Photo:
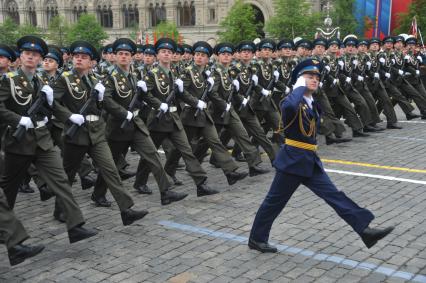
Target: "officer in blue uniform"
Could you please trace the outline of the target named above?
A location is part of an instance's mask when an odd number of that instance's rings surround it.
[[[268,194],[257,212],[250,235],[248,246],[262,252],[277,252],[276,248],[268,243],[269,234],[273,222],[283,209],[299,185],[303,184],[328,203],[361,237],[366,246],[370,248],[394,229],[392,226],[384,229],[369,228],[370,222],[374,219],[374,215],[368,210],[360,207],[342,192],[337,189],[324,170],[322,163],[316,152],[317,147],[316,134],[320,119],[320,111],[317,102],[313,100],[312,95],[317,89],[319,85],[319,77],[322,70],[321,63],[313,59],[308,59],[299,63],[295,68],[292,74],[292,80],[295,84],[293,90],[281,104],[282,119],[286,140],[274,162],[276,174]]]

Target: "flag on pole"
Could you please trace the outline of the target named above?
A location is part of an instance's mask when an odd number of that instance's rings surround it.
[[[416,17],[414,16],[410,27],[409,34],[413,35],[416,39],[418,36],[418,29]]]

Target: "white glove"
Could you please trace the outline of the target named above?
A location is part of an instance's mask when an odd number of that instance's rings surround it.
[[[294,90],[299,87],[306,87],[306,80],[303,76],[299,76],[299,77],[296,82],[294,86],[293,85],[293,90]]]
[[[385,77],[389,79],[391,76],[391,74],[386,72],[385,75]]]
[[[418,70],[416,70],[416,75],[419,76],[420,75],[420,71]]]
[[[242,102],[243,106],[246,106],[247,102],[248,104],[249,99],[245,98],[244,98]]]
[[[99,91],[98,92],[98,101],[103,101],[105,89],[104,85],[101,83],[97,83],[95,86],[95,90]]]
[[[233,80],[233,82],[232,82],[235,87],[235,88],[238,93],[240,87],[239,82],[238,80]]]
[[[358,78],[358,82],[359,80],[360,82],[364,81],[364,77],[362,76],[358,76],[357,80]]]
[[[258,84],[258,76],[254,74],[253,73],[251,80],[252,78],[252,80],[254,84],[254,86],[257,86]]]
[[[21,125],[25,127],[27,131],[30,128],[34,128],[34,126],[30,118],[28,117],[22,116],[19,122],[19,125]]]
[[[285,93],[285,94],[289,94],[291,89],[290,88],[286,86]]]
[[[168,104],[166,103],[161,103],[160,108],[161,111],[163,112],[167,112],[168,108]]]
[[[392,58],[391,60],[392,64],[395,64],[396,63],[395,59]]]
[[[410,58],[410,56],[409,55],[405,55],[404,59],[408,61]]]
[[[379,61],[380,63],[385,64],[385,62],[386,62],[384,58],[380,58]]]
[[[319,88],[322,88],[323,87],[323,83],[321,81],[319,84]]]
[[[210,76],[211,72],[210,70],[206,70],[205,72],[206,76]]]
[[[44,92],[46,96],[47,104],[48,102],[49,106],[52,106],[54,98],[53,95],[53,89],[48,85],[44,85],[41,90],[41,92]]]
[[[374,78],[379,79],[380,79],[380,77],[379,73],[375,72],[374,74]]]
[[[207,104],[202,100],[198,100],[197,106],[196,107],[201,110],[202,110],[207,107],[206,106]]]
[[[231,105],[232,104],[228,103],[225,110],[226,112],[230,112],[229,111],[231,107]]]
[[[417,60],[421,63],[423,62],[423,60],[421,56],[417,56]]]
[[[261,91],[262,95],[264,96],[268,96],[270,93],[271,92],[263,88]]]
[[[279,79],[279,73],[276,69],[273,73],[273,74],[275,78],[275,82],[277,82]]]
[[[127,111],[127,115],[126,119],[130,122],[133,117],[133,113],[129,111]]]
[[[137,87],[142,88],[140,89],[144,92],[147,92],[147,86],[145,81],[141,80],[140,79],[137,83]]]
[[[85,121],[84,117],[82,115],[78,114],[72,114],[69,118],[69,120],[73,123],[79,125],[77,126],[81,126]]]
[[[324,68],[328,71],[326,72],[330,72],[331,69],[330,66],[326,65]]]
[[[348,85],[351,81],[351,78],[349,77],[348,76],[345,80],[347,84],[348,82]]]
[[[210,92],[212,89],[214,85],[214,79],[211,77],[210,76],[207,80],[208,84],[209,82],[209,87],[208,91]]]
[[[178,78],[178,79],[175,80],[175,83],[178,88],[179,92],[182,93],[183,93],[184,89],[183,82],[182,80]]]
[[[338,60],[338,64],[341,68],[342,70],[344,66],[344,62],[340,60],[339,62]]]
[[[338,79],[333,79],[333,85],[336,85],[338,83]]]
[[[353,65],[356,66],[358,65],[359,61],[356,59],[352,61]]]
[[[402,70],[398,70],[398,74],[402,76],[404,73]]]
[[[50,120],[48,118],[46,115],[43,119],[43,122],[46,123]]]
[[[368,69],[370,69],[372,64],[370,61],[367,61],[366,64],[368,67]]]

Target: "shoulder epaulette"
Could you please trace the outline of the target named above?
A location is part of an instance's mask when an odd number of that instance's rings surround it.
[[[7,75],[8,78],[12,78],[16,76],[18,74],[15,70],[14,72],[8,72]]]
[[[67,77],[71,74],[67,71],[63,71],[65,72],[62,72],[61,76],[66,77]]]

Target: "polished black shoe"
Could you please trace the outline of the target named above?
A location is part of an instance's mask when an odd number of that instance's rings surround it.
[[[353,137],[367,137],[370,135],[365,133],[361,130],[354,130],[353,133]]]
[[[391,232],[394,230],[394,229],[395,228],[392,226],[382,229],[374,228],[372,228],[367,227],[361,234],[361,237],[365,245],[369,248],[373,247],[377,242],[385,237]]]
[[[151,195],[153,193],[151,189],[150,189],[148,185],[144,184],[143,185],[135,186],[134,187],[136,191],[140,194],[147,194]]]
[[[233,185],[234,184],[238,181],[244,179],[249,174],[246,172],[239,172],[233,171],[233,172],[226,174],[227,180],[229,185]]]
[[[396,123],[388,123],[387,125],[387,129],[401,129],[403,128]]]
[[[55,219],[60,222],[63,223],[65,223],[66,222],[65,215],[62,211],[58,210],[55,210],[53,214],[54,218]]]
[[[46,185],[44,185],[39,188],[40,198],[41,201],[46,201],[53,197],[54,195],[53,193],[49,191]]]
[[[94,197],[96,196],[92,193],[91,198],[91,199],[95,204],[98,207],[111,207],[111,202],[107,200],[105,196]]]
[[[25,261],[25,259],[30,258],[40,253],[45,248],[43,245],[31,246],[20,244],[18,244],[8,250],[8,255],[10,263],[11,267],[12,266],[16,265]]]
[[[86,190],[94,186],[95,185],[95,181],[91,176],[87,175],[83,177],[80,177],[81,186],[83,190]]]
[[[210,188],[204,183],[202,184],[197,186],[197,197],[200,197],[209,195],[213,195],[219,193],[219,191]]]
[[[262,168],[258,166],[254,166],[249,168],[249,176],[251,177],[259,175],[268,173],[270,171]]]
[[[363,132],[377,132],[381,131],[381,128],[376,127],[368,125],[363,128]]]
[[[216,168],[220,168],[220,165],[211,157],[209,161],[210,164],[212,165]]]
[[[98,232],[94,230],[90,229],[87,229],[81,226],[77,226],[68,230],[68,235],[70,243],[74,243],[97,235]]]
[[[239,162],[245,162],[247,161],[243,153],[242,152],[238,152],[240,153],[233,155],[234,159]]]
[[[148,211],[146,210],[141,210],[139,211],[129,208],[121,212],[121,216],[124,227],[125,226],[131,225],[132,223],[145,217],[148,213]]]
[[[415,114],[411,112],[407,114],[406,115],[406,119],[408,120],[412,120],[418,118],[422,117],[420,116],[422,115]]]
[[[263,253],[275,253],[277,252],[277,248],[269,244],[270,243],[260,242],[254,241],[253,239],[249,239],[248,244],[249,248],[252,249],[257,250]]]
[[[422,113],[421,118],[422,120],[426,120],[426,115],[423,115]]]
[[[34,193],[34,189],[28,184],[21,184],[19,187],[19,192],[22,193]]]
[[[326,136],[326,144],[328,145],[336,143],[343,143],[351,141],[353,139],[347,138],[341,138],[343,137],[339,138],[330,136]]]
[[[119,173],[121,180],[126,180],[131,178],[135,176],[136,176],[137,172],[132,172],[125,169],[121,169],[120,168]]]
[[[189,195],[185,193],[181,193],[168,190],[169,191],[163,192],[161,194],[161,204],[163,205],[167,205],[173,203],[171,202],[176,202],[181,200],[187,197]]]
[[[171,176],[171,177],[173,181],[174,185],[178,186],[182,186],[183,184],[184,183],[175,176]]]

